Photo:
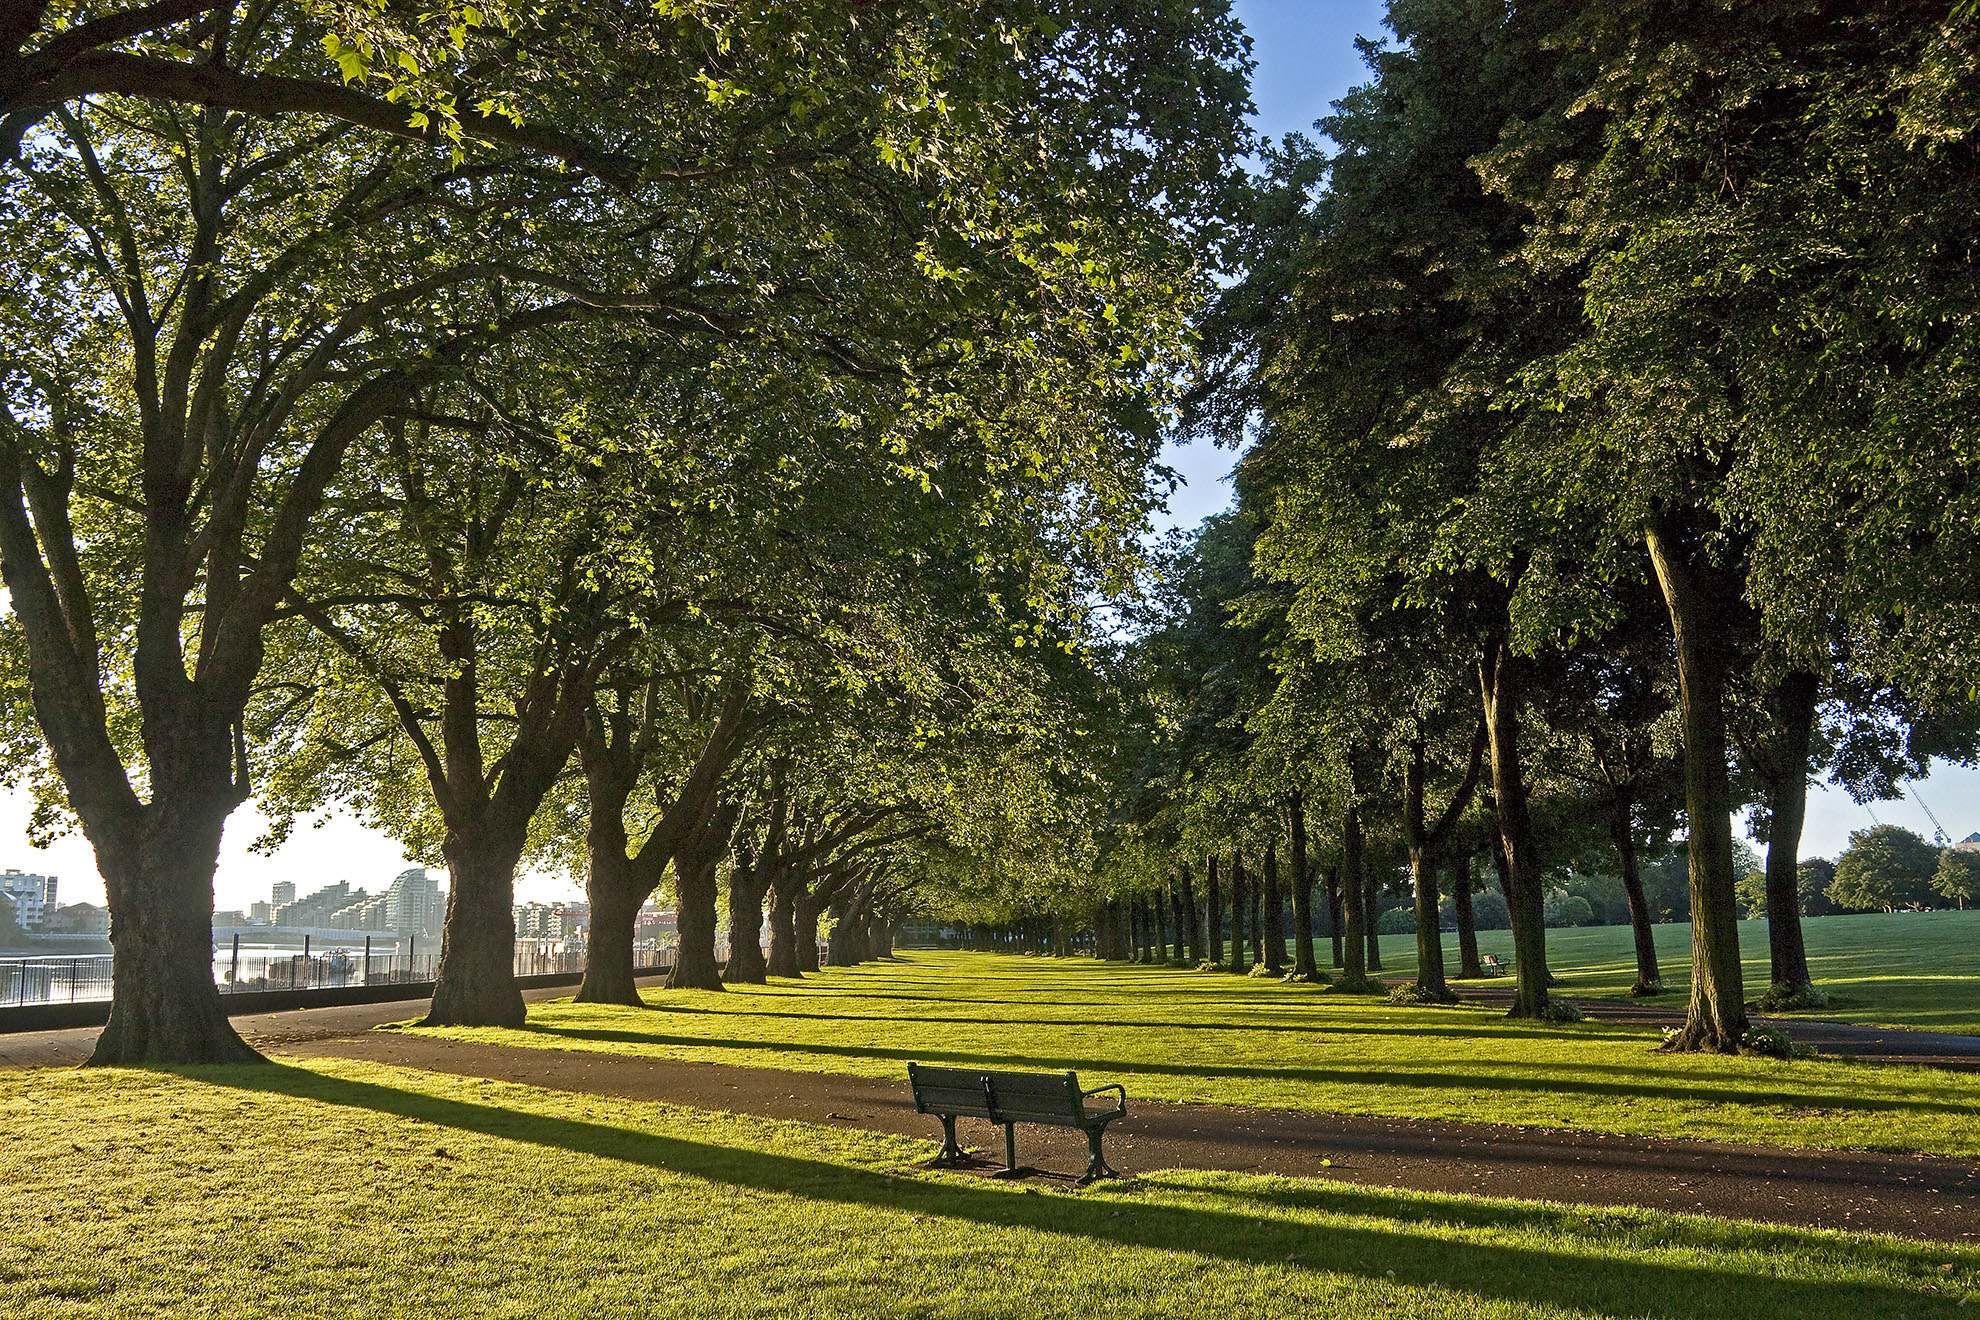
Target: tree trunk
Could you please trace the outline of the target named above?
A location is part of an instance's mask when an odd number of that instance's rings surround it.
[[[1488,645],[1479,667],[1492,777],[1497,858],[1501,863],[1515,945],[1515,993],[1509,1017],[1545,1020],[1550,1015],[1542,873],[1519,746],[1520,683],[1525,662],[1514,656],[1502,638]]]
[[[1612,842],[1617,851],[1622,882],[1626,897],[1635,950],[1636,978],[1630,994],[1638,996],[1650,995],[1661,989],[1661,979],[1650,913],[1641,881],[1633,815],[1629,798],[1620,792],[1612,796],[1610,823]]]
[[[111,941],[114,951],[111,1014],[89,1060],[90,1065],[127,1066],[251,1063],[266,1061],[235,1033],[222,1007],[212,970],[213,875],[227,808],[197,812],[180,809],[181,830],[168,834],[159,829],[160,804],[180,805],[183,796],[156,791],[138,842],[128,854],[93,837],[99,869],[105,880],[112,916]]]
[[[450,881],[443,947],[433,997],[423,1026],[523,1026],[526,1011],[515,975],[516,937],[513,913],[514,873],[523,848],[523,828],[449,829],[443,845]]]
[[[1303,796],[1296,791],[1288,794],[1287,802],[1295,947],[1293,973],[1310,981],[1318,981],[1319,973],[1315,956],[1311,903],[1311,880],[1307,854]]]
[[[1483,975],[1476,934],[1475,917],[1472,901],[1472,859],[1468,847],[1460,846],[1453,868],[1453,893],[1460,959],[1459,979],[1480,979]]]
[[[1337,863],[1328,869],[1327,894],[1329,909],[1332,966],[1337,969],[1344,968],[1344,943],[1345,935],[1341,865]]]
[[[1441,898],[1436,877],[1436,848],[1428,842],[1410,848],[1418,968],[1415,986],[1424,993],[1439,999],[1453,998],[1446,979],[1440,925]]]
[[[817,899],[807,888],[793,896],[792,906],[797,964],[800,972],[813,973],[820,971],[818,929],[819,905]]]
[[[1378,988],[1367,976],[1366,947],[1362,928],[1364,912],[1362,902],[1363,841],[1356,793],[1352,787],[1346,796],[1341,835],[1340,885],[1345,901],[1345,919],[1341,929],[1342,938],[1338,946],[1343,954],[1344,964],[1337,987],[1351,993],[1364,992]]]
[[[718,873],[713,862],[689,862],[685,856],[676,860],[677,949],[675,962],[665,983],[667,989],[722,990],[721,969],[715,957],[717,926]]]
[[[1221,898],[1219,890],[1218,859],[1214,853],[1206,858],[1205,912],[1206,942],[1202,962],[1221,965],[1224,958],[1222,927]]]
[[[583,979],[574,998],[578,1002],[645,1007],[635,984],[634,937],[639,909],[650,890],[636,877],[637,867],[623,852],[592,851],[586,885],[590,919]]]
[[[1203,940],[1204,936],[1193,888],[1193,878],[1188,868],[1182,867],[1180,873],[1180,878],[1184,917],[1186,923],[1188,949],[1184,961],[1184,966],[1195,966],[1201,963],[1205,957]]]
[[[1361,894],[1362,910],[1362,923],[1366,944],[1365,961],[1366,969],[1371,972],[1382,970],[1379,940],[1378,922],[1380,913],[1380,899],[1377,876],[1367,873],[1364,857],[1364,871],[1365,879]]]
[[[1239,853],[1234,851],[1230,874],[1232,931],[1228,969],[1232,974],[1245,974],[1250,967],[1246,945],[1249,898],[1248,878]]]
[[[1268,841],[1264,862],[1263,921],[1264,946],[1261,956],[1266,967],[1275,975],[1283,975],[1288,960],[1284,930],[1284,898],[1279,881],[1275,841]]]
[[[769,891],[770,952],[765,971],[767,977],[793,979],[801,977],[801,966],[795,897],[801,881],[797,876],[787,874],[772,882]]]
[[[763,906],[768,887],[757,866],[748,863],[740,856],[731,873],[729,888],[729,958],[721,977],[726,984],[766,984],[768,976],[768,965],[762,947]]]
[[[1774,692],[1776,745],[1771,750],[1767,788],[1768,834],[1765,880],[1770,952],[1771,997],[1806,996],[1812,987],[1803,933],[1799,891],[1799,843],[1805,817],[1808,763],[1821,681],[1812,673],[1798,671],[1785,676]]]
[[[1737,582],[1679,544],[1658,516],[1645,522],[1646,543],[1671,619],[1676,649],[1683,736],[1693,959],[1691,993],[1686,1023],[1665,1047],[1672,1050],[1736,1053],[1749,1024],[1744,1003],[1731,827],[1731,799],[1723,702],[1729,660],[1724,650],[1739,600]]]
[[[1172,945],[1172,962],[1179,966],[1188,966],[1186,905],[1181,881],[1175,881],[1168,888],[1170,918],[1173,936]]]
[[[1263,966],[1265,961],[1264,944],[1264,906],[1262,884],[1254,884],[1252,888],[1252,900],[1248,919],[1252,936],[1252,966]]]
[[[1425,822],[1426,751],[1421,739],[1414,741],[1405,776],[1405,834],[1407,838],[1417,955],[1416,987],[1421,993],[1445,1001],[1452,997],[1445,977],[1439,917],[1440,900],[1436,879],[1437,846]]]

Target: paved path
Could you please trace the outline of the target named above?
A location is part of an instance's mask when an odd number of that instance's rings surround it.
[[[1611,1206],[1634,1206],[1810,1227],[1883,1232],[1930,1240],[1980,1243],[1980,1163],[1936,1157],[1787,1149],[1468,1123],[1399,1120],[1135,1100],[1107,1138],[1110,1161],[1126,1172],[1189,1168],[1321,1177],[1355,1184]],[[345,1057],[456,1075],[486,1077],[588,1094],[664,1102],[926,1138],[933,1147],[940,1125],[914,1111],[905,1081],[482,1044],[369,1030],[423,1013],[423,1000],[240,1017],[234,1022],[254,1045],[292,1057]],[[0,1068],[81,1063],[97,1034],[94,1028],[0,1037]],[[1076,1134],[1029,1128],[1020,1130],[1020,1157],[1049,1171],[1042,1178],[1067,1183],[1085,1164],[1084,1140]],[[1000,1130],[965,1121],[964,1138],[1000,1151]],[[533,1001],[569,994],[565,987],[525,993]]]
[[[1936,1157],[1786,1149],[1465,1123],[1401,1120],[1130,1100],[1130,1115],[1109,1131],[1109,1161],[1126,1172],[1190,1168],[1322,1177],[1358,1184],[1613,1206],[1635,1206],[1811,1227],[1875,1231],[1933,1240],[1980,1243],[1980,1163]],[[472,1044],[422,1036],[370,1034],[299,1042],[284,1052],[301,1057],[344,1057],[465,1076],[487,1077],[576,1092],[654,1101],[922,1137],[939,1140],[939,1123],[914,1111],[906,1081],[640,1058],[627,1055]],[[1078,1134],[1023,1127],[1019,1156],[1068,1183],[1085,1165],[1085,1142]],[[965,1121],[963,1136],[994,1155],[1001,1151],[1001,1129]]]
[[[1838,1022],[1812,1017],[1772,1016],[1755,1018],[1754,1022],[1783,1030],[1799,1043],[1810,1045],[1822,1053],[1851,1056],[1871,1062],[1922,1065],[1961,1071],[1980,1071],[1980,1036]],[[1556,990],[1555,997],[1570,999],[1593,1019],[1638,1025],[1679,1026],[1686,1019],[1682,998],[1673,995],[1666,1001],[1633,1001],[1579,997]],[[1484,1003],[1510,1004],[1513,992],[1504,987],[1480,987],[1458,982],[1454,987],[1462,997]]]
[[[371,1004],[349,1005],[234,1016],[230,1019],[238,1032],[251,1044],[265,1051],[284,1049],[301,1042],[361,1035],[380,1025],[419,1018],[427,1012],[431,999],[408,999]],[[50,1031],[0,1034],[0,1069],[39,1066],[75,1066],[86,1061],[102,1028],[93,1026]],[[531,1003],[570,997],[575,991],[569,986],[523,990],[523,1000]],[[657,987],[665,978],[653,977],[639,980],[641,986]]]

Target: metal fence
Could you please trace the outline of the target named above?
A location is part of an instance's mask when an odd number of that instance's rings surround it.
[[[214,982],[221,993],[304,989],[326,989],[433,981],[437,973],[439,952],[437,939],[428,952],[415,940],[406,950],[373,948],[370,943],[319,951],[244,953],[230,944],[214,949]],[[0,1007],[110,999],[112,992],[113,954],[0,958]],[[585,962],[585,952],[551,948],[529,941],[519,941],[513,965],[518,976],[582,973]],[[641,966],[653,966],[662,960],[673,941],[664,941],[636,955]]]
[[[112,955],[92,955],[86,956],[0,959],[0,1006],[99,1000],[111,997]]]

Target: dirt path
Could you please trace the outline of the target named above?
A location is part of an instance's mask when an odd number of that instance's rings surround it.
[[[1125,1172],[1193,1168],[1328,1178],[1357,1184],[1612,1206],[1633,1206],[1811,1227],[1882,1232],[1931,1240],[1980,1243],[1980,1164],[1936,1157],[1804,1150],[1616,1136],[1577,1131],[1326,1115],[1130,1100],[1130,1115],[1109,1131],[1109,1161]],[[938,1141],[939,1123],[914,1111],[905,1081],[646,1059],[625,1055],[468,1044],[429,1037],[369,1033],[298,1041],[283,1052],[294,1056],[354,1058],[463,1076],[487,1077],[582,1093],[655,1101],[914,1136]],[[1043,1178],[1066,1183],[1085,1166],[1085,1141],[1076,1134],[1023,1127],[1019,1158],[1049,1171]],[[1001,1128],[965,1121],[963,1138],[993,1156],[1001,1151]]]
[[[1785,1031],[1797,1042],[1811,1046],[1823,1053],[1849,1056],[1871,1062],[1930,1066],[1959,1071],[1980,1071],[1980,1036],[1857,1024],[1791,1016],[1754,1017],[1755,1022]],[[1570,999],[1592,1019],[1637,1025],[1678,1026],[1686,1019],[1682,1002],[1629,1001],[1580,997],[1558,992],[1555,997]],[[1477,987],[1459,983],[1458,992],[1466,998],[1488,1004],[1510,1004],[1513,992],[1501,987]]]
[[[359,1035],[386,1023],[401,1022],[424,1016],[431,1002],[427,998],[233,1016],[230,1020],[238,1032],[251,1044],[265,1051],[282,1049],[301,1042]],[[48,1066],[78,1066],[87,1060],[103,1028],[92,1026],[49,1031],[0,1034],[0,1069]],[[523,990],[524,1001],[532,1003],[570,997],[574,991],[568,986]],[[641,986],[658,987],[663,978],[641,978]]]

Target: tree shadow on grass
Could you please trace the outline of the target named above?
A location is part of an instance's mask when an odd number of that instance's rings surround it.
[[[1342,1274],[1384,1283],[1457,1290],[1509,1302],[1567,1307],[1622,1318],[1666,1309],[1745,1320],[1807,1315],[1955,1315],[1955,1301],[1888,1282],[1843,1282],[1835,1277],[1844,1268],[1882,1264],[1923,1269],[1925,1250],[1896,1243],[1824,1240],[1819,1279],[1782,1279],[1698,1263],[1603,1256],[1620,1240],[1614,1217],[1547,1206],[1509,1206],[1448,1197],[1403,1196],[1325,1183],[1302,1193],[1301,1208],[1375,1218],[1383,1226],[1302,1224],[1241,1209],[1219,1210],[1158,1204],[1134,1196],[1031,1196],[953,1177],[902,1176],[810,1158],[710,1144],[599,1123],[468,1101],[277,1065],[257,1068],[186,1070],[193,1080],[324,1103],[811,1200],[1225,1259],[1250,1265]],[[1663,1246],[1695,1255],[1766,1244],[1770,1230],[1706,1222],[1629,1220],[1632,1230],[1654,1221]],[[1558,1250],[1461,1241],[1425,1232],[1433,1223],[1554,1233],[1563,1238]],[[1807,1240],[1774,1231],[1782,1244]]]
[[[729,1011],[729,1016],[744,1019],[761,1018],[918,1024],[1042,1027],[1104,1028],[1129,1030],[1158,1029],[1218,1032],[1284,1033],[1348,1037],[1366,1035],[1457,1038],[1498,1037],[1523,1038],[1536,1034],[1551,1034],[1481,1022],[1468,1027],[1371,1026],[1362,1024],[1318,1025],[1265,1021],[1245,1022],[1095,1018],[980,1017],[900,1014],[871,1014],[789,1011],[743,1008]],[[650,1011],[705,1016],[708,1011],[698,1006],[663,1002],[644,1005]],[[547,1031],[560,1029],[544,1024]],[[611,1006],[585,1005],[590,1008]]]
[[[602,1028],[556,1027],[533,1023],[515,1030],[545,1038],[726,1051],[754,1051],[822,1056],[1115,1074],[1228,1078],[1340,1085],[1373,1085],[1421,1090],[1514,1091],[1545,1095],[1686,1100],[1710,1104],[1775,1105],[1800,1110],[1949,1113],[1972,1119],[1975,1111],[1971,1103],[1866,1095],[1856,1086],[1848,1094],[1757,1090],[1751,1078],[1727,1077],[1723,1086],[1675,1085],[1654,1077],[1639,1084],[1559,1076],[1576,1065],[1548,1065],[1546,1076],[1522,1077],[1481,1070],[1463,1073],[1314,1067],[1296,1068],[1211,1063],[1198,1060],[1172,1062],[1108,1060],[1086,1057],[854,1045],[712,1036],[676,1036]]]

